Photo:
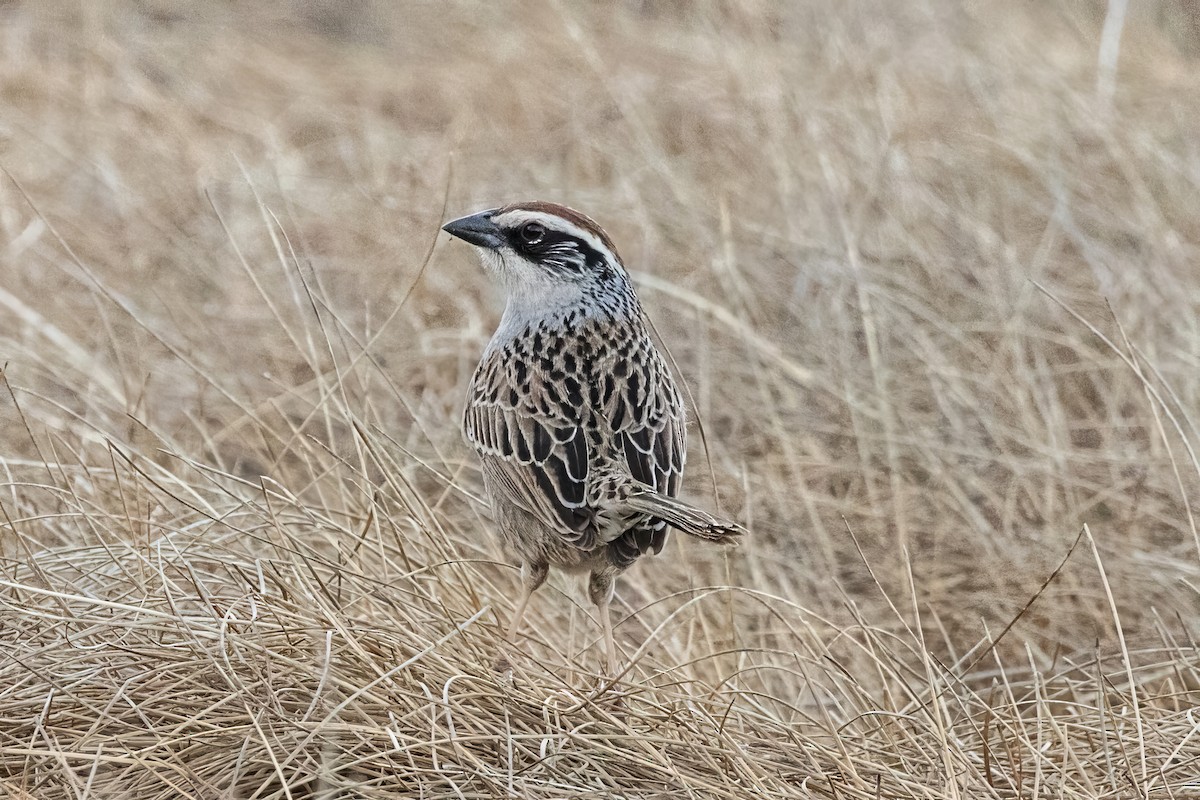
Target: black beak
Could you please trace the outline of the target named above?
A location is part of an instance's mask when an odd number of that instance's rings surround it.
[[[498,209],[489,210],[457,219],[447,223],[443,226],[443,230],[478,247],[490,249],[497,249],[506,243],[505,237],[499,227],[492,222],[492,217]]]

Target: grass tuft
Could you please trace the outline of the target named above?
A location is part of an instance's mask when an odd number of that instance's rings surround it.
[[[971,8],[948,2],[629,3],[585,9],[566,4],[207,3],[54,0],[0,5],[0,752],[0,796],[19,798],[682,797],[1199,798],[1200,537],[1197,533],[1200,256],[1200,156],[1193,133],[1200,103],[1195,15],[1182,0],[1129,5],[1081,1]],[[511,678],[490,671],[518,577],[493,549],[478,470],[457,431],[465,383],[498,317],[497,300],[465,247],[445,247],[438,225],[454,213],[535,196],[575,205],[602,222],[619,246],[696,406],[687,495],[744,523],[750,534],[736,551],[679,540],[623,577],[613,609],[625,673],[615,688],[601,677],[600,628],[579,587],[556,577],[535,596]]]

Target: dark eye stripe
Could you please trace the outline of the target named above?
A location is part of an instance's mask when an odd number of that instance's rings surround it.
[[[620,258],[618,251],[611,240],[595,221],[575,210],[558,204],[541,201],[514,203],[504,207],[497,212],[499,216],[512,211],[527,211],[544,214],[562,219],[595,236],[614,256],[619,262]]]
[[[605,264],[605,256],[580,238],[562,232],[549,229],[539,241],[531,243],[524,240],[521,235],[521,228],[508,231],[508,237],[510,245],[536,263],[542,264],[549,268],[562,269],[578,272],[584,263],[590,269],[601,269]]]

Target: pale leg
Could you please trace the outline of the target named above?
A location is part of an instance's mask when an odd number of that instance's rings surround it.
[[[598,613],[600,614],[604,637],[608,668],[608,677],[616,676],[618,670],[618,664],[615,643],[610,615],[610,599],[606,598],[603,602],[598,605]]]
[[[615,676],[618,671],[618,661],[610,614],[610,606],[614,591],[614,576],[604,573],[591,573],[588,589],[590,598],[597,607],[603,631],[609,678]]]
[[[548,564],[527,564],[522,566],[522,593],[506,631],[505,638],[509,644],[515,644],[517,636],[531,596],[546,580],[548,573]],[[497,656],[494,667],[498,671],[504,671],[510,668],[507,657],[502,653]]]
[[[526,584],[523,587],[522,595],[519,600],[506,631],[505,639],[511,644],[515,643],[517,634],[519,630],[524,614],[534,590]]]

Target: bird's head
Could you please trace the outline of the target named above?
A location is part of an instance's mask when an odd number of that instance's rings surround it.
[[[442,226],[445,231],[475,246],[479,251],[485,267],[497,278],[507,293],[510,309],[515,305],[547,311],[578,306],[592,301],[603,304],[618,302],[623,305],[632,294],[628,276],[609,237],[595,222],[585,215],[564,206],[545,202],[524,202],[484,211],[454,220]]]

